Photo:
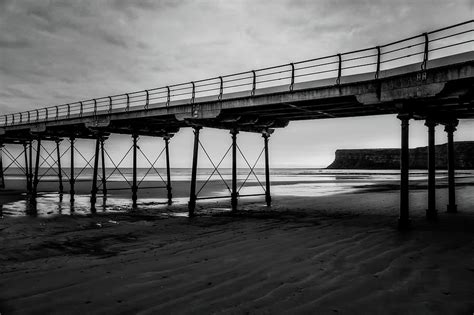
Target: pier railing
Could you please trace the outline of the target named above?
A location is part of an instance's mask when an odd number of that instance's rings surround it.
[[[474,40],[473,33],[474,19],[464,22],[386,44],[348,52],[280,65],[179,84],[122,94],[103,97],[4,115],[0,117],[0,126],[28,124],[81,117],[91,117],[119,112],[123,112],[170,106],[171,102],[181,100],[188,100],[188,104],[193,104],[200,97],[222,100],[227,95],[237,92],[248,92],[248,96],[254,96],[258,89],[269,87],[287,85],[290,93],[297,83],[333,78],[335,85],[341,84],[342,76],[366,73],[373,73],[373,78],[378,79],[381,71],[407,65],[420,63],[420,70],[426,70],[428,60],[434,59],[472,50]]]

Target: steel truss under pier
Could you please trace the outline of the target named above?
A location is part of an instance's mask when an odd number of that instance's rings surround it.
[[[194,128],[193,156],[189,206],[189,216],[194,215],[197,201],[215,196],[198,196],[202,189],[197,189],[197,165],[200,148],[215,167],[212,175],[219,175],[230,192],[232,210],[237,210],[240,189],[237,182],[237,155],[242,155],[249,169],[249,176],[255,176],[261,185],[267,204],[271,205],[268,141],[273,129],[286,127],[290,121],[394,114],[401,120],[401,164],[399,229],[410,227],[409,212],[409,123],[411,119],[424,120],[427,127],[429,148],[428,165],[428,202],[426,215],[429,220],[437,220],[434,155],[435,131],[436,125],[444,125],[448,141],[448,212],[456,212],[453,135],[460,119],[474,119],[474,52],[472,48],[474,28],[474,19],[464,22],[382,45],[333,55],[153,89],[104,97],[0,116],[0,188],[6,185],[4,173],[14,164],[25,174],[27,192],[33,203],[37,194],[38,184],[45,174],[39,174],[41,164],[56,172],[60,194],[63,190],[63,177],[69,180],[71,201],[74,202],[76,180],[81,173],[74,174],[75,155],[79,155],[93,171],[91,194],[91,208],[94,212],[99,189],[105,197],[112,187],[107,187],[106,159],[114,165],[114,172],[120,173],[121,161],[116,164],[106,150],[106,140],[110,134],[126,134],[132,136],[132,144],[127,154],[133,155],[133,173],[131,182],[124,176],[130,187],[133,207],[137,207],[139,189],[143,179],[137,179],[137,158],[143,155],[153,171],[157,172],[155,164],[164,151],[166,159],[166,180],[160,176],[165,186],[155,188],[166,188],[168,204],[172,204],[172,198],[169,141],[181,128]],[[262,134],[264,141],[263,153],[265,160],[265,187],[254,172],[255,165],[248,161],[237,144],[238,132],[252,132]],[[219,162],[215,164],[200,141],[200,130],[205,127],[231,131],[232,144]],[[156,160],[148,159],[138,146],[139,135],[164,138],[165,146]],[[89,139],[96,142],[93,158],[87,159],[75,146],[75,139]],[[229,186],[219,172],[219,166],[229,153],[232,157],[232,181]],[[66,153],[70,154],[71,173],[67,175],[61,168],[61,159]],[[15,157],[7,148],[12,145],[23,145],[23,153]],[[55,141],[56,149],[48,153],[41,143],[45,141]],[[60,144],[69,139],[70,147],[61,153]],[[51,158],[56,158],[55,164],[46,161]]]
[[[201,126],[194,126],[194,143],[190,195],[190,200],[188,204],[189,216],[194,216],[197,200],[204,200],[230,198],[232,211],[237,211],[238,197],[248,197],[265,196],[267,206],[271,206],[270,184],[268,146],[268,139],[273,130],[268,130],[261,132],[264,139],[264,147],[252,165],[251,165],[246,157],[237,143],[237,134],[240,132],[236,129],[231,129],[230,133],[232,137],[232,144],[226,151],[218,163],[216,165],[206,150],[199,138],[200,134]],[[200,147],[214,168],[209,176],[196,193],[198,153]],[[230,194],[229,196],[210,196],[198,197],[199,194],[216,173],[222,182],[226,187]],[[220,166],[230,151],[232,151],[232,180],[230,188],[227,182],[219,171]],[[264,193],[256,194],[249,194],[243,195],[239,193],[247,182],[252,174],[262,189]],[[238,152],[250,170],[245,179],[238,188],[237,173],[237,162]],[[265,153],[265,188],[254,171],[255,168],[263,153]]]

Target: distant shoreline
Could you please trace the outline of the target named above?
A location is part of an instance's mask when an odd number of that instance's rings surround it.
[[[375,170],[382,169],[391,170],[400,169],[400,149],[389,148],[385,149],[338,149],[335,154],[335,160],[326,168],[331,169],[368,169]],[[474,141],[462,141],[454,143],[455,159],[455,169],[474,169]],[[409,154],[409,169],[426,169],[428,161],[428,149],[426,146],[410,149]],[[447,144],[435,145],[435,163],[436,169],[443,170],[447,169]]]

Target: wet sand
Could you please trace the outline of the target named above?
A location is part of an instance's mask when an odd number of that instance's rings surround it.
[[[265,207],[261,198],[243,201],[239,213],[220,212],[191,219],[180,217],[165,218],[145,208],[126,214],[99,214],[92,216],[60,216],[49,218],[4,218],[0,220],[0,310],[2,314],[86,314],[134,313],[153,314],[207,314],[211,313],[240,314],[306,313],[331,314],[337,313],[364,314],[372,313],[395,314],[471,314],[474,310],[474,186],[457,188],[459,214],[444,214],[446,189],[438,189],[439,223],[431,224],[424,220],[426,192],[419,189],[411,192],[413,230],[404,233],[396,230],[398,191],[374,191],[314,198],[275,197],[272,209]],[[228,207],[228,202],[199,204],[199,212],[211,208]],[[176,212],[185,211],[185,205],[172,206]]]

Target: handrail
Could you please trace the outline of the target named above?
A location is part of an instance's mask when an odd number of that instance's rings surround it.
[[[21,113],[10,114],[11,122],[7,114],[0,117],[0,126],[25,124],[48,121],[49,110],[55,110],[55,119],[79,117],[86,117],[112,113],[112,102],[114,107],[126,111],[133,109],[148,109],[150,105],[167,107],[175,100],[184,100],[187,95],[193,104],[198,94],[215,96],[217,100],[222,100],[225,85],[227,94],[236,91],[249,91],[254,97],[257,87],[257,79],[260,87],[274,86],[283,80],[290,83],[287,90],[293,91],[296,81],[304,82],[316,78],[327,78],[336,77],[336,84],[341,85],[342,69],[346,75],[373,72],[375,79],[379,78],[382,64],[385,69],[401,66],[402,60],[422,56],[420,61],[421,69],[425,71],[428,60],[428,54],[432,59],[431,53],[474,42],[474,40],[466,39],[466,34],[474,33],[474,27],[453,30],[474,23],[473,19],[381,45],[290,63],[204,79],[191,81],[193,90],[189,91],[189,82],[122,94],[108,96],[31,110]],[[370,70],[363,72],[357,72],[360,68]],[[44,117],[40,117],[39,110],[44,111]],[[23,114],[27,115],[28,119],[23,120]],[[108,102],[108,109],[101,111],[105,107]],[[348,58],[341,58],[348,55],[353,55]],[[36,118],[31,114],[36,112]],[[446,38],[450,41],[443,42]],[[14,119],[17,114],[19,119]],[[422,43],[417,41],[423,39]]]

